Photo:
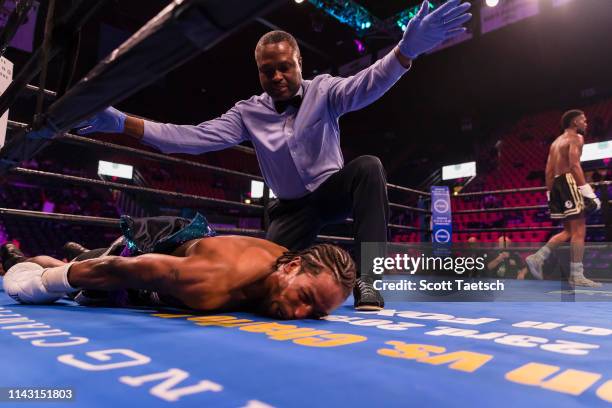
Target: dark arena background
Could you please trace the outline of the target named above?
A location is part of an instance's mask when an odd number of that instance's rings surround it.
[[[69,295],[52,304],[21,304],[9,290],[0,290],[0,407],[29,406],[103,407],[493,407],[591,407],[612,405],[612,58],[612,0],[472,0],[467,30],[412,59],[410,69],[380,98],[339,118],[340,145],[345,164],[364,156],[376,156],[384,169],[389,204],[386,258],[366,258],[381,245],[358,239],[358,215],[352,212],[317,231],[316,243],[332,243],[347,250],[385,299],[385,308],[355,309],[353,295],[327,316],[281,321],[248,308],[206,312],[165,304],[87,304]],[[84,250],[108,247],[126,232],[119,219],[164,216],[192,219],[202,213],[216,234],[266,238],[278,202],[262,174],[260,146],[249,141],[201,154],[167,153],[116,131],[79,134],[80,123],[110,106],[145,121],[194,125],[220,117],[238,102],[263,93],[254,51],[259,38],[273,29],[292,33],[300,47],[304,81],[322,76],[352,77],[393,51],[422,5],[413,0],[0,0],[0,26],[0,241],[2,262],[10,258],[7,247],[23,252],[24,258],[47,255],[67,263]],[[579,166],[602,208],[580,213],[586,224],[583,238],[550,212],[546,169],[552,143],[563,133],[562,114],[579,109],[587,120]],[[581,183],[569,181],[572,197],[560,200],[566,212],[583,199]],[[583,281],[576,280],[576,250],[584,242]],[[544,244],[564,231],[568,239],[551,253]],[[428,2],[430,16],[445,1]],[[451,260],[450,267],[436,268],[435,259]],[[466,268],[470,256],[483,267]],[[311,155],[327,155],[328,144]]]

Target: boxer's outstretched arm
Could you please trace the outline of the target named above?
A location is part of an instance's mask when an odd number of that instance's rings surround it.
[[[131,258],[111,256],[71,263],[58,262],[60,265],[45,267],[34,262],[38,260],[43,264],[50,264],[44,260],[35,258],[17,264],[8,270],[3,279],[3,286],[8,295],[22,303],[31,304],[42,304],[51,303],[68,293],[81,289],[106,290],[129,289],[147,289],[174,296],[190,307],[200,307],[201,300],[211,291],[206,289],[206,285],[211,286],[212,280],[203,278],[215,266],[203,259],[196,260],[157,254],[149,254]]]
[[[68,272],[68,282],[72,287],[77,288],[100,290],[112,290],[128,288],[137,289],[146,289],[167,292],[186,282],[180,278],[184,271],[185,258],[156,254],[147,254],[131,258],[115,256],[107,256],[73,263]]]

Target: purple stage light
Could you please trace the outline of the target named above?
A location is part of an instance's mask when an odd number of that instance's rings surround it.
[[[354,39],[353,41],[355,45],[358,52],[359,53],[361,54],[365,52],[366,50],[366,48],[364,44],[361,40],[357,39]]]

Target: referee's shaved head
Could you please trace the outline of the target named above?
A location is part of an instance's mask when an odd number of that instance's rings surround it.
[[[270,44],[274,44],[282,42],[286,42],[290,44],[290,45],[297,54],[298,58],[301,54],[298,44],[296,40],[290,33],[284,31],[278,30],[274,30],[276,31],[271,31],[263,35],[259,40],[256,46],[255,51],[256,54],[262,46]]]

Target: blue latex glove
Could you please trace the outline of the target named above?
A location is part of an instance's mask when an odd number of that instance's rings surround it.
[[[429,14],[429,2],[425,0],[416,16],[410,20],[399,44],[400,51],[403,55],[413,59],[426,52],[434,48],[445,40],[465,32],[466,28],[461,26],[473,16],[469,13],[465,12],[471,7],[471,3],[466,3],[460,4],[462,0],[449,0]]]
[[[105,133],[123,133],[125,126],[126,114],[112,107],[109,107],[98,113],[92,117],[74,126],[76,128],[81,128],[76,132],[81,135],[84,135],[96,132]]]

